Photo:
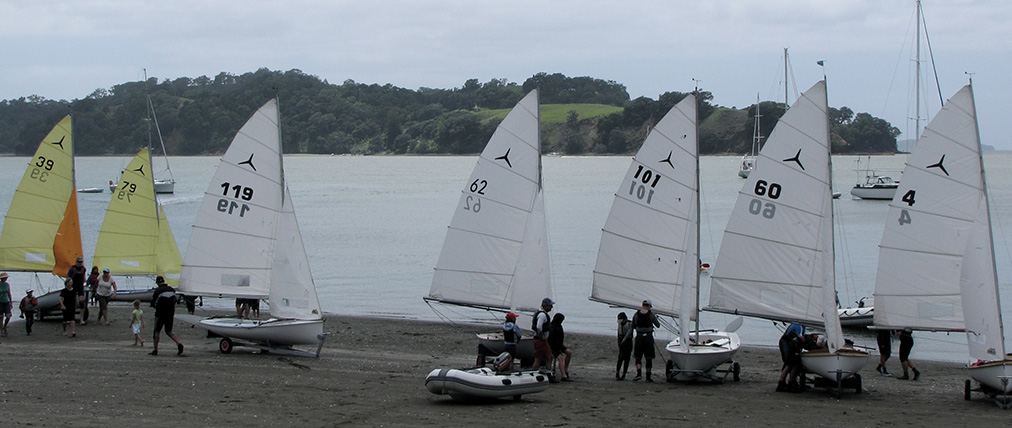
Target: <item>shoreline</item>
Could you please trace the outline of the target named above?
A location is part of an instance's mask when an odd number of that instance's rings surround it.
[[[471,366],[477,349],[474,334],[488,329],[484,326],[452,325],[436,322],[329,315],[324,329],[330,334],[318,359],[259,354],[240,346],[228,356],[217,351],[217,339],[205,339],[203,330],[177,321],[173,327],[186,347],[183,358],[175,356],[173,343],[163,333],[159,356],[149,356],[154,310],[145,306],[144,348],[130,347],[133,340],[128,328],[130,305],[110,304],[112,326],[97,325],[94,315],[74,339],[61,336],[59,322],[37,322],[32,336],[24,336],[24,322],[13,317],[8,337],[0,338],[4,384],[0,417],[21,424],[82,426],[163,423],[208,426],[348,425],[393,426],[460,426],[507,419],[522,425],[574,426],[643,425],[672,420],[700,426],[767,425],[802,416],[806,425],[883,425],[919,421],[939,425],[963,425],[969,415],[981,423],[1007,423],[1007,414],[976,393],[971,401],[963,400],[962,387],[967,371],[958,364],[914,360],[924,375],[917,381],[904,381],[877,375],[875,354],[862,372],[865,392],[845,392],[841,400],[818,388],[802,393],[774,393],[781,361],[775,349],[742,346],[736,358],[742,366],[741,381],[721,385],[614,381],[615,345],[612,337],[577,333],[567,334],[567,345],[575,351],[571,367],[573,382],[553,385],[543,393],[526,395],[518,402],[504,399],[478,403],[463,403],[429,393],[424,387],[424,376],[434,368]],[[654,359],[655,375],[663,379],[663,360]],[[895,356],[887,364],[895,374],[901,369]]]

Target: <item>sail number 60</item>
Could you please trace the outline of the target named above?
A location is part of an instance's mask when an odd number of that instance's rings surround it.
[[[767,196],[771,199],[778,199],[781,194],[782,186],[776,183],[768,183],[763,180],[758,180],[755,185],[754,192],[757,196]]]
[[[761,214],[764,218],[771,219],[775,216],[776,206],[775,204],[767,202],[765,203],[758,199],[752,199],[749,205],[749,213],[755,215],[759,215]]]

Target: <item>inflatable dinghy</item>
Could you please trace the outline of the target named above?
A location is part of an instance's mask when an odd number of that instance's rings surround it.
[[[547,374],[536,371],[518,371],[497,374],[494,370],[483,367],[469,369],[436,369],[430,372],[426,378],[425,385],[430,392],[441,395],[448,394],[452,399],[462,400],[480,398],[494,398],[511,396],[518,401],[522,395],[541,392],[549,387],[549,378]]]

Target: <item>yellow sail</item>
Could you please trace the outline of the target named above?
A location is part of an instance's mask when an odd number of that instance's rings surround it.
[[[155,197],[149,150],[145,148],[136,155],[124,171],[109,203],[97,242],[93,264],[102,268],[109,268],[115,275],[164,275],[168,281],[175,277],[177,282],[181,268],[181,257],[162,210]]]
[[[63,276],[78,257],[83,256],[75,190],[72,124],[71,115],[61,120],[41,142],[35,154],[28,163],[26,171],[17,189],[7,212],[0,237],[0,269],[17,271],[48,272]]]

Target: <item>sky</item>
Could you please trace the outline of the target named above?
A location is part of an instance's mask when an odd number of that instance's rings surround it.
[[[78,99],[120,83],[142,80],[144,73],[161,79],[247,73],[265,67],[274,70],[296,69],[337,84],[349,79],[362,83],[390,84],[408,89],[461,87],[467,79],[489,80],[502,78],[519,83],[539,72],[599,78],[624,84],[632,97],[653,97],[669,91],[690,92],[696,84],[714,95],[713,104],[740,108],[761,100],[783,100],[783,49],[790,49],[790,101],[827,74],[830,105],[879,116],[901,130],[900,140],[914,137],[914,62],[915,0],[557,0],[543,1],[420,0],[238,1],[194,0],[153,1],[127,0],[0,0],[0,100],[36,95],[52,99]],[[1005,116],[1012,96],[1012,2],[1005,0],[923,0],[923,8],[943,98],[951,96],[973,76],[982,143],[1012,151],[1012,121]],[[921,91],[925,100],[922,116],[930,117],[939,109],[939,94],[932,84]]]

